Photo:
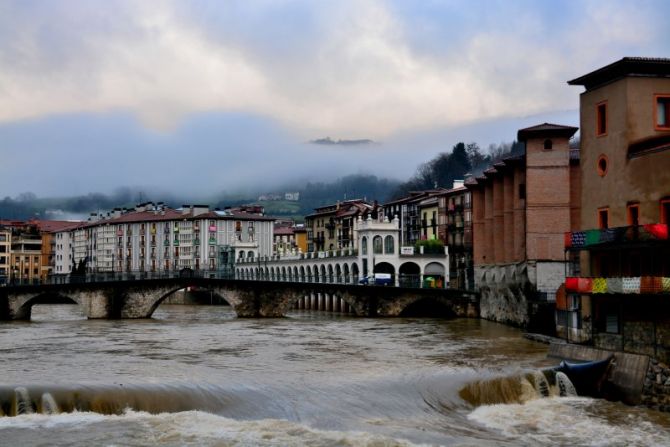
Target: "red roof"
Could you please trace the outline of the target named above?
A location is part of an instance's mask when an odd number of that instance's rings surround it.
[[[84,224],[80,221],[67,221],[45,220],[41,221],[35,220],[28,223],[35,225],[41,232],[49,233],[53,233],[73,229]]]
[[[274,235],[293,235],[295,230],[291,227],[276,227],[274,230]]]

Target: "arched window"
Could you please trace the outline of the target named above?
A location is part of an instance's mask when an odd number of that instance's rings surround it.
[[[544,149],[547,150],[551,150],[553,147],[553,143],[551,139],[546,139],[544,142]]]
[[[247,255],[248,260],[249,259],[253,259],[254,257],[254,253],[253,251],[249,251]]]
[[[367,243],[367,237],[363,236],[361,242],[361,249],[362,255],[367,255],[368,250]]]
[[[376,254],[381,254],[383,253],[382,248],[382,237],[380,236],[375,236],[373,239],[373,253]]]
[[[385,254],[393,254],[394,252],[394,240],[393,236],[389,235],[387,235],[384,240],[384,250]]]

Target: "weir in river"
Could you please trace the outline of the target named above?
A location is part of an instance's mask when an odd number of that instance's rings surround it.
[[[6,445],[128,445],[374,445],[580,445],[592,443],[627,445],[662,445],[668,438],[670,423],[667,415],[603,400],[571,395],[567,386],[561,395],[560,381],[542,373],[558,364],[547,356],[547,346],[523,338],[519,330],[481,320],[412,318],[378,319],[356,318],[332,312],[293,310],[284,319],[238,319],[228,306],[161,305],[151,320],[86,320],[75,305],[37,305],[29,322],[7,322],[0,325],[0,352],[3,358],[3,377],[0,383],[0,437]]]

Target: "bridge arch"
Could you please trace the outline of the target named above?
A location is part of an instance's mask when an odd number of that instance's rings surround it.
[[[343,267],[344,283],[350,283],[352,280],[350,276],[349,264],[345,263],[344,262]]]
[[[343,282],[342,273],[342,269],[340,264],[338,262],[335,267],[336,281],[337,283],[341,283]]]
[[[301,265],[299,270],[300,274],[300,282],[304,282],[306,281],[305,274],[305,270],[304,266]]]
[[[399,315],[401,317],[414,317],[437,318],[455,318],[457,314],[453,307],[453,303],[444,298],[430,297],[416,297],[416,299],[406,303]]]
[[[299,267],[295,266],[293,268],[293,281],[298,282],[300,281],[299,272],[298,268]]]
[[[91,317],[86,305],[81,301],[83,300],[79,297],[57,293],[39,293],[35,295],[27,295],[12,303],[10,310],[13,319],[20,320],[30,320],[32,312],[32,306],[40,304],[75,304],[81,309],[82,313],[89,318]]]
[[[324,283],[328,282],[326,275],[326,269],[324,265],[322,264],[321,263],[319,274],[322,283]]]
[[[332,264],[328,264],[328,281],[326,282],[333,283],[334,281],[334,273],[333,266]]]

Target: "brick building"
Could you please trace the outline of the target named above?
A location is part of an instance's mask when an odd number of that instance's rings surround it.
[[[533,325],[534,303],[539,298],[552,300],[555,292],[565,279],[565,263],[563,247],[564,232],[577,227],[579,192],[579,167],[569,147],[569,141],[578,128],[545,123],[518,131],[518,140],[525,144],[525,153],[507,158],[485,170],[481,176],[469,179],[466,185],[472,194],[473,256],[475,285],[481,293],[481,315],[485,318],[523,326]],[[544,322],[534,330],[549,332],[553,331],[553,323]]]

